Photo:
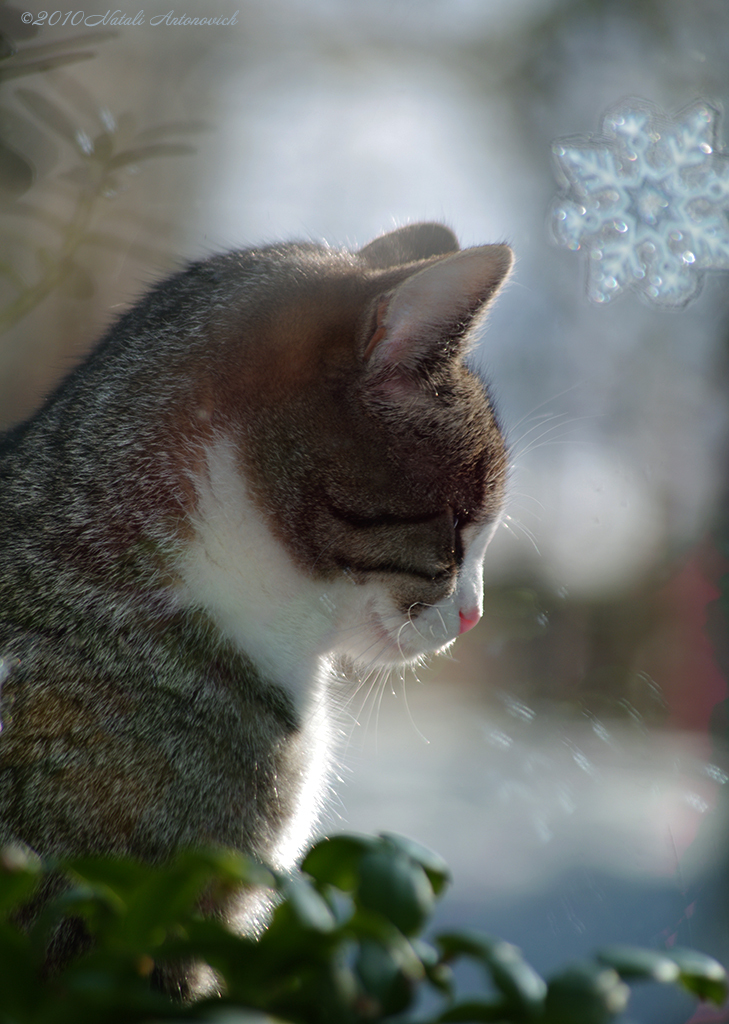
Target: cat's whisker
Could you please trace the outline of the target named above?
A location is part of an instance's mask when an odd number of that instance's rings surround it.
[[[529,421],[529,419],[534,418],[536,413],[545,406],[555,402],[562,398],[569,393],[585,386],[585,381],[583,380],[573,384],[559,392],[553,395],[551,395],[526,413],[510,427],[510,432],[512,432],[520,427],[525,421]],[[543,416],[552,414],[540,414]]]
[[[353,680],[351,672],[347,681],[349,685],[347,692],[343,696],[343,707],[350,707],[360,697],[362,708],[366,702],[368,694],[373,682],[374,670],[365,670],[358,674],[354,679],[355,685],[352,690],[351,685]],[[363,696],[362,691],[368,688]]]
[[[547,398],[510,426],[508,444],[512,464],[538,448],[560,444],[568,444],[573,445],[583,443],[582,439],[566,433],[560,436],[555,436],[560,427],[572,429],[581,423],[598,420],[600,416],[592,415],[575,416],[568,412],[550,412],[542,413],[538,411],[562,398],[572,392],[585,387],[585,381],[580,381]],[[516,437],[516,433],[523,424],[530,424],[530,420],[534,421]],[[533,436],[537,431],[541,431],[537,436]]]
[[[416,723],[411,710],[407,695],[407,690],[404,677],[401,680],[402,684],[403,700],[409,720],[416,733],[425,744],[429,745],[430,741],[420,729]],[[417,682],[420,682],[414,672],[412,672]]]
[[[516,500],[533,502],[539,509],[542,513],[546,510],[546,505],[533,495],[526,492],[517,491],[513,491],[510,493],[508,507],[512,506]],[[533,511],[532,514],[536,514]]]
[[[371,729],[373,714],[375,722],[375,742],[377,746],[378,736],[378,727],[383,697],[387,683],[391,675],[391,668],[384,666],[380,666],[368,673],[367,678],[369,685],[360,706],[359,713],[356,717],[355,724],[361,728],[365,734]],[[366,708],[367,710],[366,720],[361,719]]]
[[[447,635],[447,627],[444,619],[442,613],[439,608],[436,607],[435,610],[437,614],[441,621],[444,636]]]
[[[509,446],[511,451],[515,449],[520,450],[520,446],[526,442],[530,443],[532,436],[538,431],[546,429],[556,429],[570,424],[575,421],[573,415],[566,412],[553,412],[540,415],[515,438],[514,430],[510,431]]]
[[[390,684],[392,696],[396,696],[391,681],[393,672],[389,669],[382,669],[380,675],[380,683],[379,690],[376,696],[375,738],[375,749],[378,750],[379,730],[379,726],[382,704],[387,684]]]
[[[350,641],[348,645],[347,659],[355,665],[359,673],[366,674],[382,663],[383,656],[389,647],[396,648],[396,640],[383,641],[382,637],[374,637],[370,634],[362,636],[362,641],[368,641],[364,647],[358,650]],[[354,631],[361,633],[361,626]]]
[[[407,623],[403,624],[403,625],[398,633],[403,629],[406,624],[411,626],[414,631],[424,642],[426,639],[420,631],[414,621],[412,612],[413,608],[417,606],[417,603],[413,603],[407,610]]]
[[[326,553],[334,546],[336,538],[332,537],[328,544],[323,545],[312,564],[312,570],[314,569]],[[347,570],[343,570],[341,575],[345,578],[350,579],[349,574]]]
[[[378,706],[378,698],[381,693],[384,682],[381,667],[370,672],[369,677],[370,682],[362,706],[362,712],[368,706],[367,717],[363,727],[366,733],[369,729],[373,714]]]
[[[517,529],[521,532],[524,537],[531,543],[537,555],[541,556],[541,554],[535,534],[522,522],[509,515],[503,515],[501,524],[505,530],[517,536]]]
[[[400,660],[403,662],[407,662],[409,660],[406,654],[403,652],[401,644],[401,637],[404,629],[409,625],[423,641],[427,642],[426,638],[425,638],[415,625],[409,613],[408,614],[408,619],[400,627],[397,632],[396,638],[397,648],[401,656]]]
[[[407,611],[408,622],[420,638],[427,643],[434,642],[438,644],[444,641],[448,634],[448,629],[445,620],[441,611],[435,604],[425,604],[421,602],[414,602]],[[442,629],[442,638],[436,635],[435,627],[431,624],[428,625],[429,636],[425,636],[418,627],[413,617],[413,610],[415,607],[422,608],[429,608],[434,610],[440,620]]]
[[[349,695],[344,705],[340,711],[340,715],[345,713],[349,715],[351,725],[348,731],[345,752],[354,740],[355,731],[361,729],[363,735],[367,733],[372,714],[373,702],[371,698],[378,684],[378,672],[370,672],[360,680],[354,692]],[[363,717],[367,708],[367,719],[363,723]]]
[[[538,448],[549,447],[561,444],[577,444],[582,443],[582,438],[573,437],[566,431],[572,430],[583,422],[596,419],[593,417],[569,417],[565,414],[555,414],[554,421],[546,426],[542,423],[536,424],[511,445],[512,459],[515,463]],[[544,428],[535,436],[529,436],[542,427]],[[557,430],[564,429],[565,433],[558,435]]]
[[[373,666],[379,661],[384,653],[388,648],[397,646],[396,640],[390,640],[384,641],[379,637],[375,637],[357,656],[357,664],[363,664],[367,655],[374,649],[378,649],[375,655],[370,657],[369,664]],[[398,645],[398,651],[400,650]]]

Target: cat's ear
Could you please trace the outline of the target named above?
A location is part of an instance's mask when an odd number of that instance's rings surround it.
[[[358,255],[374,269],[385,269],[436,256],[459,251],[459,242],[451,230],[437,223],[419,223],[405,226],[375,239],[359,251]]]
[[[444,258],[409,277],[392,292],[382,297],[377,308],[376,323],[363,352],[370,370],[414,370],[425,360],[440,355],[451,355],[456,351],[462,353],[467,347],[469,334],[509,274],[513,261],[513,251],[506,245],[488,245],[465,250]]]

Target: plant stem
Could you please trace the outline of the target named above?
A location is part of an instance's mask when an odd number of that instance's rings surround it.
[[[22,319],[68,276],[72,268],[72,258],[82,241],[89,225],[96,200],[104,182],[104,176],[94,191],[82,193],[78,200],[71,220],[65,230],[61,245],[55,258],[35,284],[27,287],[0,311],[0,333],[7,331]]]

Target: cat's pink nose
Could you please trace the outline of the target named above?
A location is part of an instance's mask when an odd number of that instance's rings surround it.
[[[481,612],[477,609],[469,609],[464,612],[462,609],[459,613],[460,619],[460,628],[459,633],[462,634],[474,627],[481,618]]]

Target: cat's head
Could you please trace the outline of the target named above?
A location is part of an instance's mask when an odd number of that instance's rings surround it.
[[[438,225],[418,224],[384,235],[354,254],[315,246],[282,246],[243,255],[256,274],[220,319],[221,355],[210,355],[208,384],[197,417],[208,426],[218,454],[207,474],[220,503],[249,508],[239,521],[248,523],[245,560],[261,560],[258,583],[280,629],[282,604],[293,619],[307,601],[317,603],[322,644],[362,667],[412,661],[446,646],[481,617],[483,556],[503,507],[507,460],[504,442],[482,380],[463,361],[487,307],[510,271],[513,255],[505,244],[459,250],[453,233]],[[245,497],[222,493],[236,470],[245,482]],[[250,534],[250,508],[265,531]]]

